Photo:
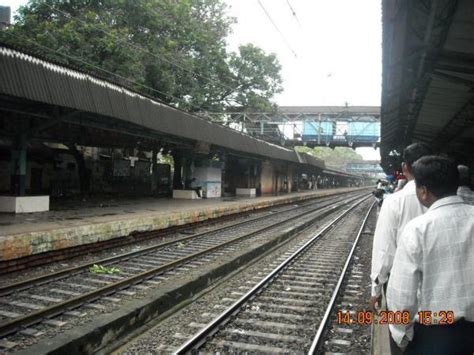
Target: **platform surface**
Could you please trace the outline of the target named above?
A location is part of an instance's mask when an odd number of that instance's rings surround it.
[[[318,196],[325,196],[355,190],[355,188],[337,188],[293,193],[276,196],[264,196],[256,198],[229,198],[194,200],[181,200],[150,198],[123,200],[106,200],[102,203],[81,203],[79,207],[70,202],[62,206],[53,206],[56,210],[40,213],[16,215],[8,214],[0,214],[0,261],[9,260],[44,252],[127,236],[131,233],[157,230],[250,210],[263,208],[284,203],[295,202]]]

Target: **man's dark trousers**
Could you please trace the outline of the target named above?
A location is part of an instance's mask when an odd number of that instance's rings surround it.
[[[417,323],[415,324],[413,341],[410,342],[404,354],[415,355],[443,355],[447,354],[452,355],[470,355],[474,354],[474,322],[469,322],[461,320],[451,325],[439,325],[427,326]]]

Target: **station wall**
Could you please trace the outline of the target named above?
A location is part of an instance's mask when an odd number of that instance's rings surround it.
[[[151,167],[151,161],[135,159],[133,167],[130,159],[88,159],[84,161],[90,178],[90,193],[120,193],[132,195],[136,194],[149,195],[153,193]],[[60,153],[55,155],[53,159],[44,160],[33,156],[28,157],[26,176],[26,188],[27,194],[34,195],[47,194],[54,198],[76,195],[80,193],[80,188],[78,170],[75,159],[68,153]],[[11,169],[10,161],[0,160],[0,193],[9,195],[11,179],[10,173]],[[167,192],[162,187],[171,183],[169,165],[167,169],[159,169],[155,177],[159,192],[163,194]]]
[[[273,193],[274,176],[274,172],[272,164],[268,161],[263,161],[261,165],[261,174],[260,178],[261,192],[263,194],[269,194]]]
[[[70,156],[66,154],[61,154],[56,156],[54,161],[28,160],[26,175],[26,189],[31,194],[51,193],[54,194],[56,190],[62,190],[66,189],[72,193],[79,191],[79,184],[74,159]],[[6,160],[0,162],[0,193],[9,193],[10,189],[11,178],[10,174],[11,170],[11,162]]]
[[[308,189],[310,177],[319,175],[323,176],[321,168],[312,166],[307,163],[298,164],[277,160],[262,160],[255,158],[230,155],[223,161],[206,158],[196,159],[192,169],[192,177],[197,178],[194,185],[202,188],[204,197],[211,198],[234,195],[237,188],[256,188],[259,194],[275,194]],[[168,195],[171,190],[171,169],[169,164],[158,164],[156,171],[152,174],[151,153],[147,155],[133,150],[129,152],[102,151],[81,148],[89,180],[89,186],[85,190],[92,194],[118,194],[124,196],[137,196]],[[66,197],[79,194],[81,189],[77,163],[72,154],[66,149],[28,151],[26,183],[27,194],[33,195],[46,194],[54,198]],[[0,154],[0,193],[9,195],[11,182],[9,157],[5,154]],[[346,178],[330,175],[331,180],[320,184],[322,188],[345,186],[351,183]],[[306,175],[306,183],[301,176]]]

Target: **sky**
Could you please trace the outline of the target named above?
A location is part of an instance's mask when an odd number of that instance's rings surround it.
[[[344,105],[347,101],[348,105],[380,105],[381,87],[381,5],[379,0],[259,0],[281,32],[274,27],[257,0],[227,0],[230,15],[237,18],[238,24],[234,26],[234,31],[229,40],[229,47],[234,50],[241,44],[253,43],[265,50],[276,54],[282,66],[284,92],[276,97],[277,103],[282,106],[297,105]],[[296,12],[296,18],[292,13],[291,8]]]
[[[354,105],[380,105],[381,95],[381,43],[382,39],[381,8],[381,0],[224,0],[228,5],[229,15],[235,17],[237,21],[228,40],[229,50],[236,50],[240,44],[253,43],[269,53],[275,53],[281,65],[284,91],[275,97],[275,102],[281,106]],[[379,159],[379,153],[371,148],[358,148],[357,152],[367,159]],[[27,0],[0,0],[0,5],[11,6],[13,12],[21,5],[27,4]],[[274,26],[269,17],[274,21]]]

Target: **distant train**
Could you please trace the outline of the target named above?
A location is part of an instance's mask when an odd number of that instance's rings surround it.
[[[317,120],[313,121],[304,121],[302,138],[303,142],[317,142],[321,144],[328,144],[335,143],[337,144],[346,143],[350,146],[355,143],[375,143],[379,140],[380,134],[380,122],[358,122],[340,121],[334,122],[332,121]]]

